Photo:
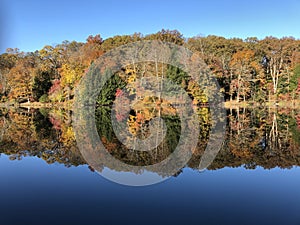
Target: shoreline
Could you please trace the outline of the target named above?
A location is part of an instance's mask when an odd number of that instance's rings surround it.
[[[225,108],[260,108],[258,107],[265,108],[281,108],[296,109],[300,109],[300,100],[287,101],[283,101],[277,100],[279,101],[269,101],[260,103],[256,102],[244,102],[228,101],[224,102]]]
[[[260,103],[254,102],[244,102],[228,101],[224,102],[224,106],[226,109],[235,108],[260,108],[258,107],[265,108],[281,108],[296,109],[300,109],[300,100],[295,100],[293,101],[273,101]],[[48,103],[32,102],[17,103],[1,102],[0,104],[0,108],[31,108],[35,109],[44,108],[60,108],[71,109],[73,106],[73,102]],[[210,107],[208,106],[200,105],[198,106],[205,107]],[[196,104],[193,106],[197,106]]]

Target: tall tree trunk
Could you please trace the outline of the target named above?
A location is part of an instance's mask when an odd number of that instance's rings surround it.
[[[241,76],[239,73],[238,77],[237,90],[237,102],[239,102],[240,94],[240,82]]]
[[[231,89],[232,76],[233,76],[232,71],[231,69],[230,72],[230,87]],[[230,101],[234,100],[232,98],[232,90],[229,90],[230,96]]]

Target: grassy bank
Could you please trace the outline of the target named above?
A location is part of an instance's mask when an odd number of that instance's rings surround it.
[[[281,108],[300,109],[300,100],[296,100],[292,101],[272,101],[259,103],[259,102],[247,102],[242,101],[242,102],[233,101],[229,101],[225,102],[225,108],[242,108],[261,107],[274,108],[278,107]]]
[[[260,103],[256,102],[248,102],[240,101],[242,102],[232,101],[228,101],[224,103],[225,108],[257,108],[255,107],[279,108],[300,109],[300,100],[296,100],[292,101],[273,101]],[[66,102],[47,103],[33,102],[15,103],[9,102],[0,102],[0,108],[15,108],[19,107],[30,108],[57,108],[72,109],[73,105],[73,101],[70,101]],[[158,106],[154,103],[146,106],[151,106],[156,107]],[[163,103],[162,106],[164,105]]]

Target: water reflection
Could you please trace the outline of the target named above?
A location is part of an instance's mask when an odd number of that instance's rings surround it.
[[[78,151],[69,118],[70,114],[65,111],[59,110],[52,110],[50,111],[46,109],[34,110],[30,110],[19,108],[20,109],[2,110],[0,119],[1,127],[1,138],[0,148],[2,153],[9,155],[10,159],[21,159],[26,156],[36,156],[43,159],[50,164],[55,162],[63,164],[67,167],[80,165],[85,163],[81,155]]]
[[[227,167],[238,167],[242,166],[248,169],[253,169],[259,166],[268,169],[277,167],[284,168],[290,168],[300,165],[300,111],[257,109],[232,109],[228,111],[226,133],[226,139],[222,148],[208,170],[215,170]],[[37,110],[29,109],[1,109],[0,114],[0,153],[8,155],[11,160],[18,160],[28,156],[36,156],[43,159],[48,163],[60,163],[67,167],[87,164],[77,147],[71,120],[73,112],[60,109],[41,109]],[[109,108],[102,107],[96,110],[96,123],[99,136],[107,151],[115,158],[129,165],[139,166],[152,165],[163,160],[173,152],[178,142],[181,128],[179,117],[174,113],[170,117],[170,112],[162,114],[167,130],[166,135],[160,145],[150,151],[135,151],[124,146],[116,137],[111,124],[111,112]],[[211,121],[208,108],[197,108],[200,130],[198,145],[186,167],[197,170],[201,157],[205,150],[210,133]],[[125,118],[130,132],[140,138],[150,135],[148,127],[150,119],[156,116],[157,112],[149,109],[132,111],[129,118]],[[90,166],[91,171],[96,170],[100,172],[104,169],[104,165],[100,164],[95,154],[94,164]],[[160,171],[150,171],[162,176],[170,174],[164,174]],[[138,166],[135,171],[129,172],[142,173]]]

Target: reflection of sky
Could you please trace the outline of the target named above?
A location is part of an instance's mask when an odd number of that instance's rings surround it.
[[[144,184],[150,184],[157,183],[158,180],[163,180],[168,178],[166,177],[164,178],[156,173],[144,170],[139,174],[134,173],[130,172],[119,172],[112,170],[108,168],[104,168],[101,172],[100,174],[105,177],[112,181],[114,181],[120,184],[130,184],[133,186],[140,186]]]
[[[279,169],[265,170],[261,168],[254,170],[247,170],[243,168],[226,168],[215,171],[207,171],[200,173],[186,168],[178,177],[174,177],[156,185],[141,187],[130,187],[116,184],[108,181],[96,173],[91,173],[86,166],[66,168],[62,165],[48,165],[42,160],[34,157],[21,160],[9,161],[7,156],[1,154],[0,163],[0,186],[1,200],[0,204],[1,224],[95,224],[95,220],[99,224],[139,224],[273,224],[299,224],[300,220],[299,212],[300,204],[300,169],[296,168],[283,170]]]

